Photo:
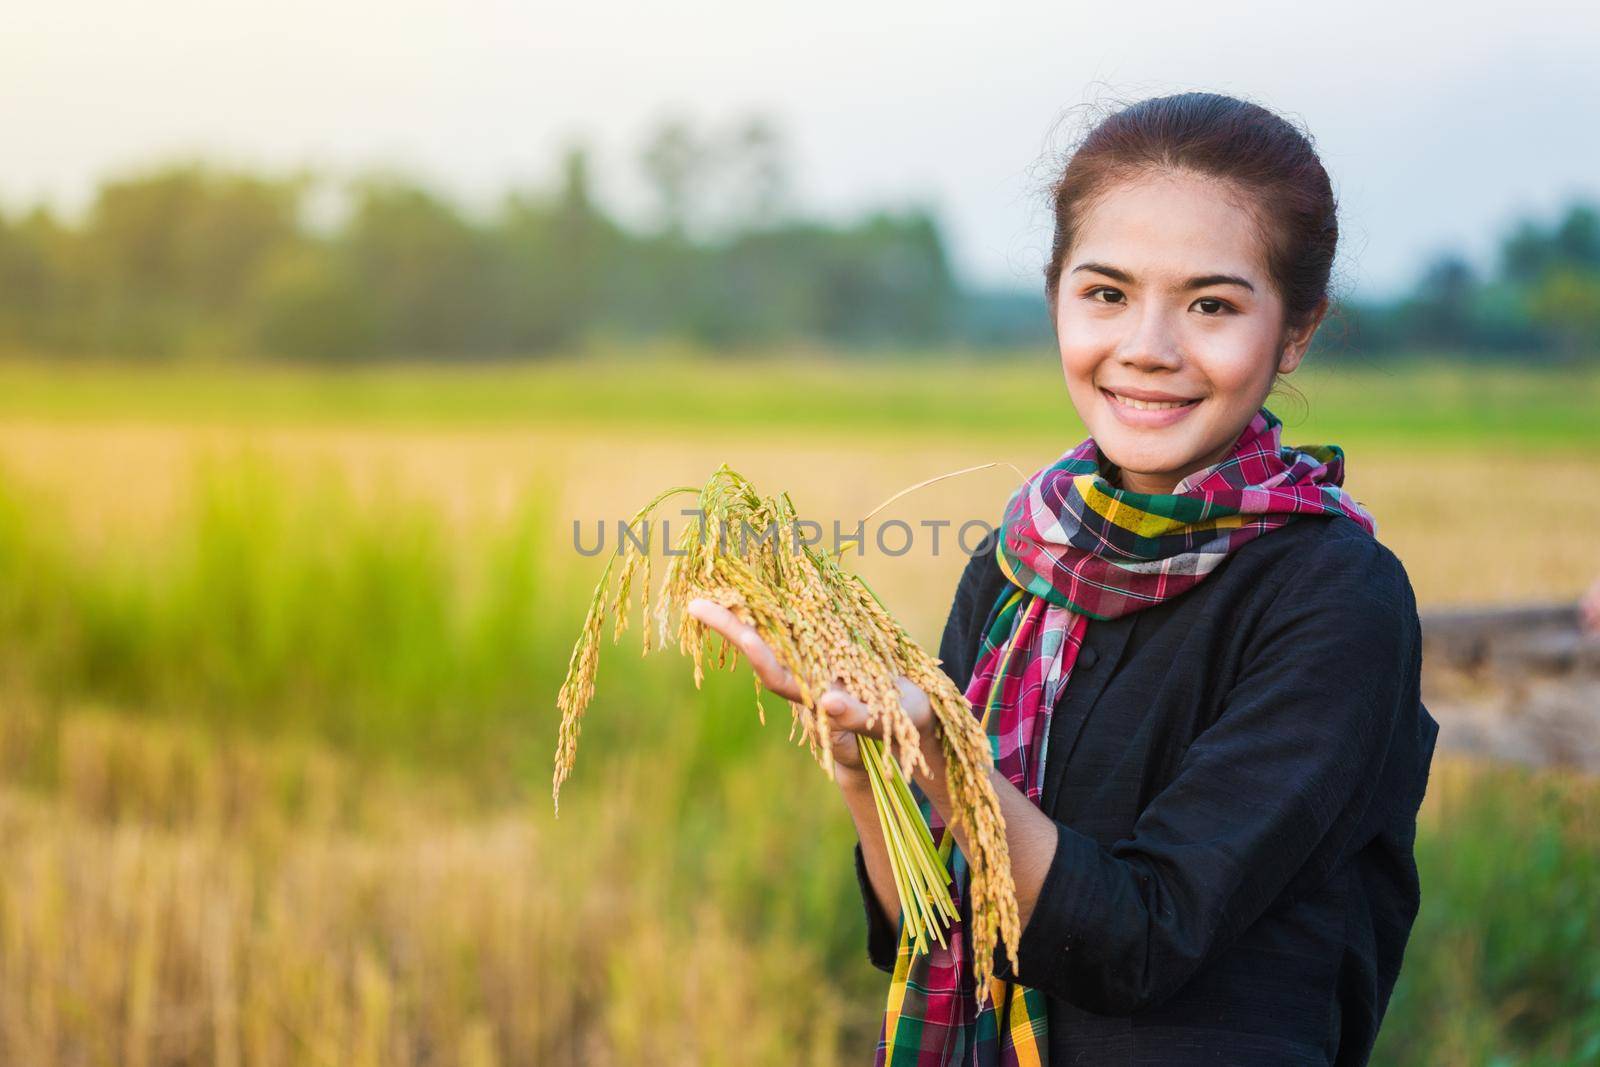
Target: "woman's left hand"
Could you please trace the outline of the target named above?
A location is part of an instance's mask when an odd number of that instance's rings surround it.
[[[830,726],[868,737],[882,737],[883,727],[881,720],[868,727],[867,722],[869,710],[866,705],[841,687],[832,684],[819,699],[819,707],[829,715]],[[936,749],[934,721],[929,700],[925,692],[903,675],[896,675],[894,681],[899,691],[902,708],[916,728],[925,755]]]
[[[884,731],[881,720],[868,727],[868,707],[838,684],[831,684],[817,699],[817,708],[828,715],[830,729],[842,730],[861,736],[881,738]],[[930,701],[922,689],[903,675],[897,675],[894,680],[899,692],[903,709],[918,732],[924,757],[931,766],[942,753],[937,737]],[[689,613],[708,627],[723,635],[734,647],[749,651],[756,646],[745,643],[754,636],[753,630],[724,608],[709,601],[697,598],[688,605]],[[785,669],[785,681],[793,682]],[[757,636],[755,644],[765,648]]]

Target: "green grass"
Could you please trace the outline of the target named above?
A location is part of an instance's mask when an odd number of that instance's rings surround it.
[[[831,430],[879,436],[938,428],[949,433],[1075,439],[1082,430],[1067,398],[1055,352],[1039,351],[978,359],[934,351],[868,359],[809,353],[721,359],[677,350],[615,353],[611,356],[459,365],[397,364],[330,371],[269,364],[151,365],[0,361],[0,415],[83,420],[199,420],[245,422],[554,427],[575,426],[799,434]],[[1266,402],[1285,421],[1291,443],[1311,442],[1336,428],[1336,441],[1349,445],[1498,446],[1593,448],[1600,440],[1600,366],[1533,369],[1515,364],[1471,364],[1440,355],[1390,363],[1307,364],[1287,380],[1309,400],[1283,392]]]
[[[249,457],[207,467],[172,537],[106,554],[73,549],[60,519],[29,488],[0,481],[0,629],[13,682],[54,701],[95,700],[129,708],[197,716],[218,726],[307,733],[353,752],[387,755],[403,752],[451,762],[490,750],[496,734],[552,703],[562,624],[576,628],[575,598],[553,588],[555,570],[543,562],[550,529],[544,488],[531,481],[517,518],[462,559],[451,549],[436,511],[394,500],[372,508],[357,507],[346,485],[326,479],[306,495],[292,494],[268,463]]]
[[[1453,763],[1438,759],[1416,848],[1423,900],[1374,1059],[1376,1065],[1447,1064],[1456,1067],[1499,1067],[1514,1064],[1543,1067],[1600,1062],[1600,885],[1600,781],[1509,766],[1493,767]]]

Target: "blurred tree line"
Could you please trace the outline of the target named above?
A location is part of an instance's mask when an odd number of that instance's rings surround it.
[[[0,348],[136,356],[252,354],[339,362],[395,355],[450,359],[553,352],[616,339],[669,338],[721,350],[800,341],[842,348],[953,345],[983,348],[1053,343],[1040,293],[978,290],[957,281],[938,221],[926,207],[878,211],[847,225],[811,220],[791,209],[785,145],[771,122],[755,116],[708,135],[680,117],[660,122],[636,155],[656,208],[650,223],[625,226],[597,204],[589,156],[581,147],[567,149],[551,188],[515,190],[478,218],[404,174],[372,174],[338,185],[310,174],[265,176],[191,162],[104,181],[81,220],[68,223],[42,207],[0,215]],[[1459,255],[1432,262],[1410,295],[1391,304],[1345,306],[1345,329],[1326,344],[1372,351],[1425,347],[1585,356],[1600,351],[1600,231],[1594,206],[1576,203],[1551,227],[1527,221],[1505,240],[1497,275],[1481,279]]]
[[[1449,250],[1432,257],[1407,295],[1389,304],[1357,304],[1345,308],[1345,346],[1366,351],[1448,349],[1459,353],[1493,355],[1513,352],[1564,361],[1600,358],[1600,211],[1594,203],[1574,199],[1548,225],[1536,219],[1522,219],[1500,240],[1494,267],[1481,273],[1463,255]]]
[[[611,217],[595,200],[589,157],[581,147],[567,150],[552,188],[514,190],[481,218],[402,174],[371,174],[337,185],[305,173],[275,178],[187,162],[104,182],[80,222],[69,224],[42,208],[0,217],[0,346],[38,351],[128,354],[248,353],[340,362],[389,355],[450,358],[551,352],[610,338],[674,338],[718,349],[805,339],[842,347],[937,343],[995,332],[995,323],[964,327],[963,307],[984,301],[957,288],[939,226],[929,210],[878,211],[848,225],[817,222],[789,212],[784,148],[773,125],[756,117],[710,136],[675,118],[659,125],[637,156],[656,205],[652,223],[629,228]]]

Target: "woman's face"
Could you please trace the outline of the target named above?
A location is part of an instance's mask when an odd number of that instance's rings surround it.
[[[1141,492],[1168,493],[1186,475],[1221,460],[1269,393],[1275,373],[1289,373],[1298,365],[1326,305],[1305,329],[1289,336],[1283,328],[1284,306],[1269,276],[1253,218],[1231,200],[1224,185],[1188,174],[1168,173],[1119,184],[1090,211],[1061,267],[1055,324],[1069,398],[1104,455],[1120,469],[1122,488]],[[1156,403],[1141,411],[1127,401]]]

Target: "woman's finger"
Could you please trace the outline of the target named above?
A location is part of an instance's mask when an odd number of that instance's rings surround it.
[[[931,703],[926,692],[905,676],[900,675],[894,680],[899,691],[902,705],[914,724],[921,730],[926,728],[932,721]]]
[[[830,723],[836,727],[874,736],[881,734],[883,725],[881,721],[868,725],[869,710],[865,704],[845,690],[837,686],[832,686],[819,698],[818,707],[830,715]],[[932,718],[931,707],[925,691],[903,676],[898,676],[895,680],[900,695],[902,707],[920,732],[929,728]]]
[[[686,607],[692,616],[722,635],[744,653],[763,684],[779,695],[794,701],[801,700],[800,689],[791,672],[780,664],[769,647],[754,628],[741,620],[725,607],[712,601],[694,597]]]
[[[881,730],[881,722],[869,730],[867,724],[869,708],[847,691],[835,685],[828,688],[819,699],[818,707],[828,715],[831,728],[876,735]]]

